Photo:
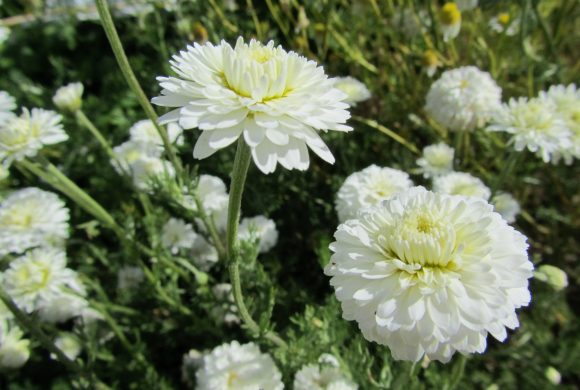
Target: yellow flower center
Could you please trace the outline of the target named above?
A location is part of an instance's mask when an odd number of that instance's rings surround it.
[[[24,230],[28,229],[33,225],[34,219],[34,212],[31,210],[23,210],[18,208],[14,208],[4,214],[4,217],[0,220],[0,224],[14,228],[19,228]]]
[[[500,13],[497,17],[498,22],[502,25],[505,26],[506,26],[509,24],[510,20],[510,15],[507,13]]]
[[[236,372],[231,372],[228,374],[227,385],[228,387],[232,387],[234,383],[239,376]]]
[[[440,63],[439,62],[436,52],[432,50],[428,50],[424,52],[423,59],[423,65],[427,67],[431,67],[436,66]]]
[[[274,55],[271,49],[267,47],[260,47],[258,48],[254,48],[250,50],[249,57],[251,58],[255,61],[261,64],[262,64],[268,61],[274,57]]]
[[[461,13],[456,4],[452,2],[444,4],[440,11],[440,20],[442,24],[448,26],[458,24],[461,20]]]

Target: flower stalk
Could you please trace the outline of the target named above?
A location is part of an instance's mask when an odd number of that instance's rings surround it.
[[[95,138],[108,155],[110,158],[114,158],[113,150],[108,142],[101,133],[92,122],[85,114],[82,110],[75,111],[75,116],[77,120],[81,125],[89,130],[89,131]]]

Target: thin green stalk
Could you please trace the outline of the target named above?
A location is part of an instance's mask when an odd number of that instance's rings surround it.
[[[352,119],[365,124],[368,126],[380,131],[390,137],[397,142],[404,146],[414,154],[419,155],[420,153],[417,147],[398,134],[384,126],[380,124],[374,120],[369,119],[358,116],[352,116]]]
[[[263,32],[261,27],[259,19],[254,6],[252,0],[246,0],[247,7],[250,13],[255,26],[256,34],[258,40],[262,41],[265,37],[263,36]]]
[[[78,110],[75,114],[77,121],[83,126],[87,128],[103,148],[110,158],[114,158],[113,151],[109,143],[88,117],[86,116],[82,110]]]
[[[457,362],[454,365],[452,370],[448,390],[454,390],[458,386],[462,379],[464,374],[467,361],[467,357],[463,355],[460,355]]]
[[[172,146],[166,131],[158,122],[158,118],[156,113],[139,83],[129,63],[113,21],[108,5],[107,0],[95,0],[100,17],[102,25],[123,75],[149,119],[153,122],[162,140],[166,153],[175,169],[178,177],[181,177],[182,167]]]
[[[194,192],[193,196],[196,206],[198,214],[203,223],[210,235],[212,242],[218,253],[218,258],[223,259],[227,256],[226,251],[216,227],[215,222],[210,216],[208,216],[198,195],[197,192]]]
[[[555,60],[559,58],[552,36],[549,30],[545,21],[542,17],[539,10],[539,2],[537,2],[535,6],[532,7],[539,24],[544,37],[547,42],[550,53]]]
[[[240,279],[239,266],[238,229],[240,214],[242,196],[249,166],[251,161],[251,152],[249,147],[241,137],[238,142],[231,178],[231,182],[228,209],[226,247],[229,273],[233,291],[234,299],[241,317],[248,329],[255,335],[259,335],[261,331],[259,326],[252,318],[244,302]],[[263,336],[281,348],[287,348],[286,342],[273,332],[269,331]]]

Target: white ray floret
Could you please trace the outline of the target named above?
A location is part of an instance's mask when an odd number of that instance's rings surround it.
[[[461,172],[452,172],[445,175],[437,177],[433,181],[433,191],[439,193],[451,195],[458,195],[481,198],[481,199],[488,200],[491,195],[491,190],[479,179],[467,173]]]

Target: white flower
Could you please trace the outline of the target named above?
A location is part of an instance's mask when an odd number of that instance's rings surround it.
[[[165,224],[162,229],[161,236],[161,243],[174,254],[178,253],[181,248],[191,248],[196,239],[197,235],[194,231],[192,225],[180,219],[170,218]]]
[[[256,344],[252,343],[240,345],[236,340],[217,347],[203,358],[203,366],[196,372],[197,382],[197,390],[278,390],[282,390],[284,386],[281,380],[281,375],[270,355],[262,353]]]
[[[425,109],[427,113],[442,125],[453,131],[472,131],[477,128],[484,126],[491,117],[501,105],[501,89],[487,72],[484,72],[473,66],[468,66],[447,71],[432,85],[427,95]]]
[[[144,279],[144,273],[141,268],[133,266],[122,266],[117,273],[117,290],[131,290],[137,287]]]
[[[240,323],[240,319],[238,315],[238,310],[234,300],[231,283],[220,283],[212,287],[212,292],[217,301],[212,309],[210,313],[213,318],[218,324],[222,322],[229,326]]]
[[[504,33],[508,36],[512,36],[518,33],[520,24],[519,17],[512,21],[510,14],[506,12],[500,13],[492,18],[489,22],[489,27],[497,33]]]
[[[435,177],[449,173],[454,170],[453,169],[454,149],[443,143],[436,144],[430,145],[423,149],[422,157],[417,160],[417,166],[418,164],[423,175],[423,177],[428,178]]]
[[[82,347],[81,343],[77,336],[69,332],[63,332],[55,339],[54,344],[58,348],[63,352],[65,356],[74,361],[78,356],[81,353]],[[51,354],[51,359],[56,359],[56,355]]]
[[[534,274],[535,278],[549,284],[551,286],[558,291],[563,289],[568,286],[568,279],[567,275],[564,271],[557,267],[550,265],[546,264],[538,267]]]
[[[414,10],[410,8],[400,8],[395,10],[392,20],[392,25],[396,30],[401,32],[405,37],[410,39],[421,34],[426,28],[430,26],[430,19],[428,14],[424,9]]]
[[[0,126],[3,126],[9,120],[16,116],[13,112],[16,108],[16,101],[11,95],[4,91],[0,91]]]
[[[142,157],[135,161],[131,166],[131,172],[133,179],[133,183],[137,189],[148,191],[152,189],[155,179],[163,180],[163,179],[175,177],[175,170],[169,161],[154,157]]]
[[[111,162],[115,170],[120,174],[131,174],[132,166],[137,161],[141,159],[152,158],[160,158],[162,150],[152,143],[148,142],[130,140],[113,148],[113,152],[114,158]]]
[[[364,83],[352,77],[349,76],[345,77],[340,77],[334,78],[334,88],[338,89],[348,96],[343,101],[351,106],[356,106],[356,104],[363,101],[368,100],[371,96],[370,92]]]
[[[85,298],[86,292],[85,288],[78,277],[70,280],[60,293],[44,301],[38,309],[39,317],[44,321],[51,323],[58,323],[66,321],[74,317],[84,317],[94,309],[89,308],[89,303]]]
[[[471,10],[477,7],[478,5],[478,0],[456,0],[455,2],[459,10],[464,11]]]
[[[0,320],[0,368],[6,368],[13,369],[21,367],[28,361],[30,354],[29,340],[23,339],[23,332],[9,321],[5,320]]]
[[[572,147],[571,132],[563,118],[557,113],[555,105],[552,100],[541,98],[528,99],[524,98],[510,99],[509,104],[504,104],[494,117],[487,131],[503,131],[513,135],[510,142],[513,142],[516,151],[521,151],[527,148],[531,152],[541,157],[544,162],[557,161],[563,152]]]
[[[258,239],[260,253],[265,253],[267,252],[276,245],[278,238],[278,232],[274,221],[264,216],[257,216],[250,218],[243,218],[239,227],[238,234],[239,239],[244,240],[249,240],[254,234]]]
[[[344,124],[349,117],[348,105],[342,101],[347,96],[333,87],[334,81],[326,76],[322,67],[293,52],[286,52],[281,46],[275,47],[272,40],[266,46],[252,39],[248,45],[240,36],[234,48],[224,41],[216,46],[209,43],[202,45],[196,43],[173,57],[171,64],[178,77],[158,77],[162,89],[162,95],[153,99],[154,104],[178,108],[161,118],[165,122],[177,121],[185,129],[198,128],[202,131],[194,149],[194,157],[200,159],[208,157],[220,149],[228,146],[242,136],[251,149],[254,162],[263,173],[272,173],[278,162],[287,169],[306,170],[309,165],[308,147],[329,164],[334,162],[334,157],[317,132],[329,130],[348,131],[353,130]]]
[[[445,175],[434,178],[433,183],[433,191],[439,193],[451,195],[458,195],[481,198],[485,200],[489,199],[491,195],[491,190],[479,179],[467,173],[461,172],[452,172]]]
[[[355,217],[360,209],[373,205],[413,186],[408,174],[402,171],[390,168],[384,168],[372,165],[360,171],[352,174],[344,181],[337,194],[336,205],[339,221],[343,222],[351,218]]]
[[[441,66],[441,61],[439,60],[437,52],[433,50],[426,50],[423,55],[422,63],[424,69],[426,73],[429,77],[433,77],[436,72],[438,67]]]
[[[69,212],[64,203],[58,196],[50,192],[31,187],[15,191],[0,203],[0,257],[9,253],[20,253],[30,248],[45,245],[60,246],[69,235],[68,230]]]
[[[571,146],[567,149],[560,151],[567,163],[571,163],[573,158],[580,159],[580,89],[577,89],[575,84],[571,84],[567,86],[560,85],[551,86],[546,93],[543,91],[539,93],[541,99],[549,100],[554,104],[556,112],[563,118],[567,126],[571,132]]]
[[[366,339],[388,346],[394,358],[399,360],[420,361],[425,355],[429,360],[449,361],[456,351],[466,354],[485,351],[488,332],[501,342],[507,337],[506,327],[514,330],[519,324],[514,310],[529,303],[528,279],[532,276],[533,264],[528,260],[526,238],[511,227],[482,199],[433,193],[417,186],[360,213],[358,217],[339,226],[335,234],[336,241],[329,246],[334,253],[324,273],[332,277],[330,282],[342,307],[343,319],[356,321]]]
[[[310,364],[302,367],[295,375],[293,385],[293,390],[323,390],[334,389],[355,390],[359,389],[357,385],[348,380],[337,367],[325,366],[321,368],[318,365]]]
[[[225,183],[218,177],[204,174],[200,176],[196,188],[192,190],[197,194],[203,208],[210,218],[212,218],[218,231],[225,231],[227,220],[227,210],[229,198]],[[197,206],[194,200],[194,196],[186,192],[183,197],[182,204],[185,207],[195,212],[197,211]],[[197,224],[201,231],[205,233],[205,227],[200,219]]]
[[[6,160],[9,162],[35,156],[43,146],[62,142],[68,139],[68,135],[64,131],[61,123],[62,117],[58,114],[52,111],[34,108],[30,111],[24,108],[21,116],[12,118],[6,123],[0,132],[0,160]]]
[[[457,5],[453,2],[445,3],[439,12],[439,20],[442,32],[443,32],[443,38],[444,42],[448,42],[458,36],[461,28],[461,12]]]
[[[318,359],[318,363],[322,365],[326,365],[338,368],[340,365],[338,360],[334,355],[327,353],[322,353]]]
[[[510,193],[500,192],[492,198],[491,202],[494,207],[495,211],[499,213],[508,223],[512,223],[516,221],[516,217],[520,212],[520,206],[517,200]]]
[[[207,241],[203,236],[197,235],[195,240],[192,246],[190,256],[191,260],[201,271],[206,272],[208,271],[218,262],[219,258],[218,253],[215,247],[209,243]]]
[[[188,353],[184,354],[182,359],[181,374],[182,380],[192,388],[195,381],[195,373],[199,367],[203,364],[203,354],[197,350],[191,349]]]
[[[135,123],[129,130],[132,141],[150,143],[163,147],[163,141],[154,124],[151,120],[142,120]],[[183,136],[183,129],[176,123],[169,123],[166,130],[170,142],[179,145],[183,145],[184,141]]]
[[[63,251],[53,248],[40,248],[31,250],[10,262],[9,267],[3,274],[4,287],[8,293],[19,307],[29,313],[47,306],[53,306],[51,301],[59,298],[64,294],[70,294],[82,289],[76,272],[66,267],[66,256]]]
[[[58,89],[53,97],[53,102],[58,109],[62,111],[67,111],[73,113],[81,109],[82,105],[82,96],[84,91],[84,87],[82,83],[77,82],[75,83],[71,83]]]

